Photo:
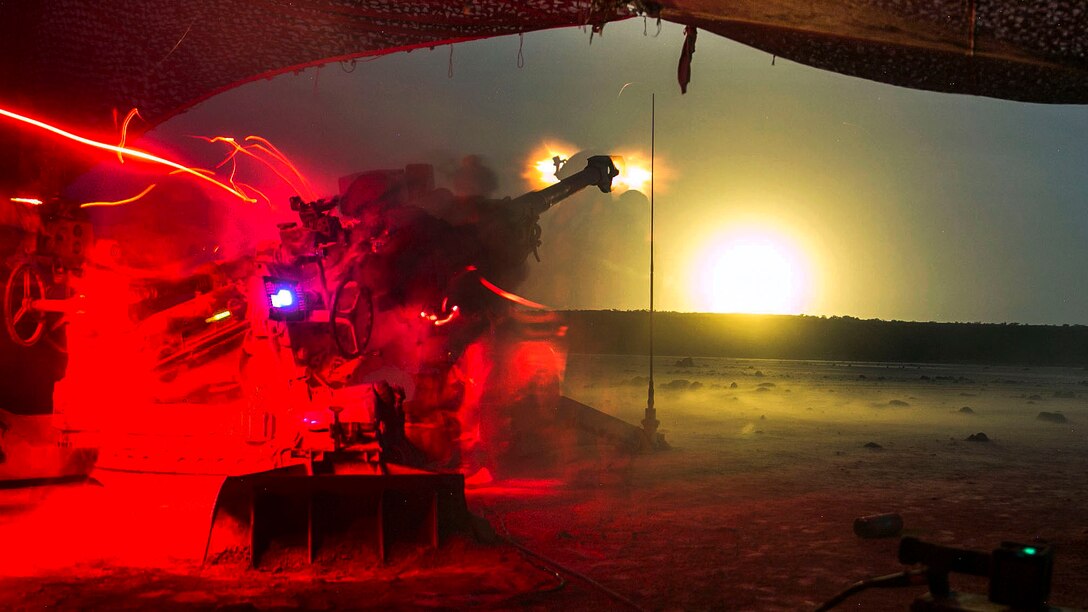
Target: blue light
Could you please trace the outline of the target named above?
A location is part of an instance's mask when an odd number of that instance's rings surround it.
[[[281,288],[278,292],[270,296],[271,303],[274,308],[285,308],[294,304],[295,298],[293,292],[286,288]]]

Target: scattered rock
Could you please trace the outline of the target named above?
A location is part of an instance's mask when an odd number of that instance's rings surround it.
[[[879,514],[856,518],[853,525],[854,533],[861,538],[868,539],[894,537],[900,534],[904,526],[902,517],[896,513]]]
[[[661,386],[666,389],[673,390],[685,390],[690,388],[692,384],[691,382],[685,379],[675,379]]]
[[[1060,412],[1048,412],[1042,411],[1037,416],[1037,420],[1055,423],[1067,423],[1068,421],[1064,414]]]
[[[990,440],[986,434],[982,432],[979,432],[968,436],[964,441],[979,442],[989,442]]]
[[[685,357],[685,358],[677,360],[674,365],[677,367],[681,367],[688,368],[695,367],[694,360],[690,357]]]
[[[859,374],[858,377],[859,380],[863,380],[867,379],[867,376],[863,374]]]
[[[962,406],[958,411],[959,413],[972,415],[977,413],[969,406]]]
[[[756,370],[753,374],[753,376],[759,377],[763,377],[764,375],[764,373],[760,370]]]
[[[1034,394],[1027,397],[1028,400],[1042,400],[1041,396],[1037,394]]]
[[[888,402],[887,405],[893,407],[907,407],[911,405],[906,402],[901,400],[893,399]]]
[[[628,386],[643,387],[647,386],[649,383],[649,378],[642,376],[636,376],[624,382],[624,385]]]
[[[864,448],[867,448],[875,450],[882,450],[883,446],[877,443],[873,442],[869,442],[864,445]]]
[[[758,387],[772,388],[776,386],[776,384],[772,382],[763,382],[758,384]]]
[[[1075,393],[1072,391],[1064,390],[1060,390],[1053,393],[1054,397],[1057,398],[1072,399],[1076,397]]]
[[[738,384],[734,381],[735,382],[731,382],[731,383],[729,386],[730,389],[734,389],[738,388]]]
[[[765,387],[760,387],[755,390],[758,392],[768,392],[771,390]]]
[[[761,415],[760,418],[760,420],[766,420],[766,419],[765,415]]]

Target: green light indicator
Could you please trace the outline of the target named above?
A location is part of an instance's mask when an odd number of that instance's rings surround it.
[[[1037,551],[1037,549],[1033,547],[1026,547],[1024,548],[1023,549],[1023,553],[1030,556],[1031,555],[1035,555]]]

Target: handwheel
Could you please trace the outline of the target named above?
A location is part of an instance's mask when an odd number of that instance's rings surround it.
[[[370,291],[354,280],[348,279],[340,283],[335,291],[330,316],[331,333],[337,349],[344,358],[352,359],[360,356],[369,342],[373,321],[373,304]]]
[[[32,307],[32,303],[45,297],[44,279],[36,267],[23,262],[14,269],[7,280],[4,292],[4,324],[9,336],[16,344],[26,347],[31,347],[41,338],[45,325],[45,313],[36,312]]]

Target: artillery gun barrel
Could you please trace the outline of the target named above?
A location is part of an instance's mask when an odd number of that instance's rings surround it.
[[[611,191],[612,181],[619,173],[618,169],[610,156],[601,155],[590,157],[585,168],[577,173],[561,180],[557,183],[541,190],[528,193],[513,200],[512,204],[517,207],[525,207],[532,218],[536,218],[554,205],[589,186],[597,186],[604,194]]]

